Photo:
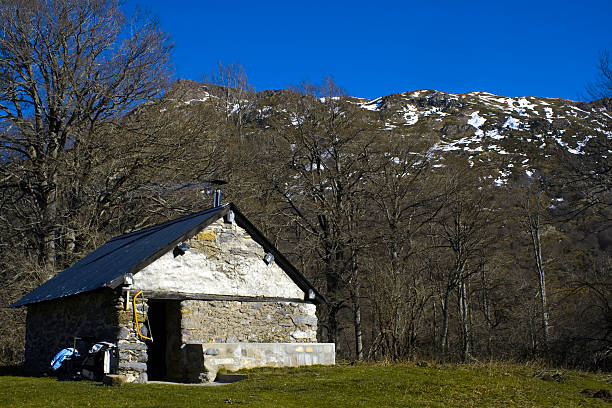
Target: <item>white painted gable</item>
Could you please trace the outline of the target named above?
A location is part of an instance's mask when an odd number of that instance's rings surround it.
[[[257,297],[275,297],[297,299],[304,299],[304,293],[276,263],[266,264],[263,260],[265,254],[264,249],[251,238],[246,231],[234,223],[230,224],[225,223],[220,219],[185,243],[191,247],[182,255],[174,257],[172,250],[134,275],[134,283],[132,287],[138,290],[196,294],[227,295]]]

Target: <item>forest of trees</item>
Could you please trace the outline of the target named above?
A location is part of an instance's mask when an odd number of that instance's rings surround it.
[[[113,236],[209,206],[213,200],[203,200],[201,192],[209,179],[225,179],[224,199],[234,201],[330,301],[319,309],[319,340],[336,342],[339,358],[354,360],[389,360],[432,359],[448,361],[533,360],[593,369],[612,370],[612,264],[611,137],[590,138],[580,156],[559,147],[550,151],[552,159],[532,177],[514,177],[501,187],[491,182],[494,162],[471,163],[460,153],[445,156],[443,166],[430,153],[430,135],[419,133],[400,138],[384,130],[384,112],[368,112],[351,101],[330,77],[318,84],[302,83],[286,90],[255,92],[240,65],[219,66],[204,85],[186,81],[172,82],[168,37],[148,18],[125,19],[115,0],[0,1],[0,141],[0,363],[20,363],[23,351],[25,311],[5,307]],[[607,53],[601,57],[601,79],[591,88],[597,108],[612,111]],[[182,103],[200,96],[204,89],[210,97],[201,103]],[[612,118],[604,124],[610,134]]]

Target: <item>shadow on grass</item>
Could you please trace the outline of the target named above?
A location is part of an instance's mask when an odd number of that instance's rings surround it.
[[[43,377],[48,376],[43,374],[37,373],[28,372],[28,371],[24,369],[22,365],[0,365],[0,377],[7,376],[35,377]]]
[[[30,376],[25,373],[25,372],[22,365],[3,365],[5,366],[0,365],[0,376]]]

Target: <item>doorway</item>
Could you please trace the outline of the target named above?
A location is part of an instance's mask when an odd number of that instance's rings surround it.
[[[147,361],[147,368],[148,380],[155,381],[167,380],[175,378],[177,373],[176,358],[173,358],[180,349],[180,301],[174,301],[149,299],[148,303],[148,308],[147,317],[151,331],[150,336],[153,340],[147,343],[148,360]]]

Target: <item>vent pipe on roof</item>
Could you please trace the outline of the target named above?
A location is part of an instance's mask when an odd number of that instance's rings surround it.
[[[213,207],[217,207],[221,205],[221,190],[214,190],[213,199]]]

